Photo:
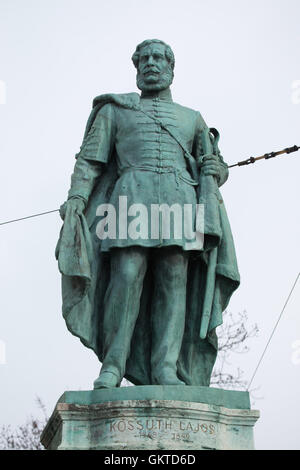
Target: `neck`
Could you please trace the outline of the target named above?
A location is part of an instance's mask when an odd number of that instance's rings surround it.
[[[151,98],[149,99],[158,98],[160,99],[172,101],[172,97],[170,88],[168,86],[168,88],[161,90],[142,90],[141,97],[142,98]]]

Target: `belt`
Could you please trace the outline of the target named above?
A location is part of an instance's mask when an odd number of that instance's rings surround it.
[[[148,171],[160,174],[173,173],[175,177],[175,180],[178,187],[179,185],[179,179],[190,185],[195,186],[199,185],[196,181],[191,178],[188,178],[183,175],[182,174],[183,171],[187,171],[186,168],[163,167],[147,166],[140,167],[138,166],[133,166],[131,167],[127,167],[123,169],[120,173],[120,177],[121,176],[125,173],[132,171],[138,170],[139,171]]]

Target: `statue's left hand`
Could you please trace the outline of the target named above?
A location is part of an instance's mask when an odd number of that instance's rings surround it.
[[[66,200],[60,207],[59,209],[59,213],[62,220],[64,220],[66,212],[66,208],[67,202]]]
[[[64,220],[68,208],[71,208],[75,210],[78,214],[82,214],[84,211],[85,207],[85,203],[83,199],[78,197],[72,197],[62,204],[59,209],[60,217]]]
[[[219,178],[220,176],[219,160],[217,156],[213,155],[206,156],[203,160],[201,167],[201,173],[205,175],[210,175]]]

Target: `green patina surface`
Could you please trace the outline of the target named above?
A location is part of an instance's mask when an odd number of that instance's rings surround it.
[[[80,449],[109,450],[135,449],[142,450],[164,449],[168,450],[177,449],[190,450],[194,449],[205,450],[249,450],[254,448],[253,428],[259,416],[259,411],[250,409],[248,392],[231,391],[206,387],[184,386],[157,386],[133,386],[90,391],[67,391],[61,396],[49,421],[42,435],[42,442],[47,449],[76,450]]]
[[[99,404],[109,402],[132,400],[158,400],[181,401],[199,403],[205,403],[211,405],[222,406],[231,409],[241,409],[250,410],[250,404],[249,393],[242,391],[231,391],[209,387],[193,386],[158,386],[147,386],[125,387],[87,391],[66,391],[60,398],[58,402],[63,403],[83,405],[88,405]]]
[[[199,112],[173,102],[170,89],[174,74],[174,56],[171,48],[161,41],[149,40],[138,46],[132,59],[137,69],[137,85],[141,93],[101,95],[95,99],[81,148],[75,166],[67,202],[61,212],[64,222],[56,252],[62,280],[63,314],[69,330],[81,339],[84,345],[94,350],[102,364],[101,376],[94,384],[95,388],[118,386],[124,376],[136,385],[169,385],[208,386],[218,350],[216,329],[222,322],[222,315],[239,283],[239,275],[230,226],[219,188],[228,178],[228,169],[218,149],[218,133],[210,131]],[[162,215],[157,226],[158,238],[152,236],[150,229],[137,238],[119,235],[120,217],[127,216],[127,211],[118,207],[120,197],[126,197],[128,206],[138,205],[147,211],[153,205],[163,204],[170,207],[174,204],[182,208],[189,203],[193,208],[193,226],[196,234],[195,205],[200,204],[204,206],[203,230],[196,233],[205,237],[202,248],[190,249],[185,232],[181,238],[162,236]],[[116,237],[102,239],[97,231],[99,220],[98,208],[104,204],[110,204],[116,212]]]

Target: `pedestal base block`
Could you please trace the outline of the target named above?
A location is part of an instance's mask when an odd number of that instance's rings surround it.
[[[247,392],[229,391],[204,387],[176,386],[135,386],[116,389],[81,392],[65,392],[60,399],[41,437],[42,444],[48,449],[75,450],[123,450],[152,450],[156,449],[167,450],[194,450],[198,449],[217,450],[236,449],[234,450],[254,449],[253,427],[259,416],[259,411],[250,410],[249,396]]]

